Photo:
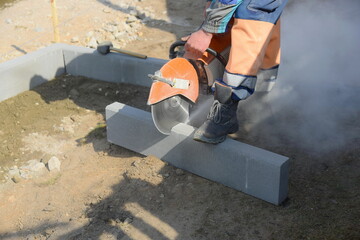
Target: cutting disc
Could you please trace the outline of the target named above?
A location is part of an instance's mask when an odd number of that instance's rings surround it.
[[[152,118],[157,129],[162,133],[168,135],[171,133],[171,129],[176,125],[180,123],[186,123],[189,119],[189,110],[190,106],[189,102],[182,97],[178,95],[171,97],[164,100],[155,104],[151,105]]]

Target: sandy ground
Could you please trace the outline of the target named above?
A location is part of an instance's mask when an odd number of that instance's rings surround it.
[[[188,8],[184,9],[181,2],[171,0],[167,1],[145,0],[123,0],[119,1],[95,0],[88,1],[84,0],[78,1],[63,0],[56,1],[59,22],[60,42],[83,46],[92,46],[91,41],[93,37],[99,42],[110,40],[115,46],[134,51],[141,52],[149,56],[161,58],[168,58],[168,48],[170,44],[180,37],[190,33],[199,26],[202,20],[202,15],[197,13],[202,11],[202,1],[187,1]],[[48,0],[40,0],[35,2],[27,0],[19,1],[13,6],[3,9],[0,14],[1,30],[3,34],[0,49],[0,61],[2,62],[38,49],[48,45],[54,42],[54,37],[52,21],[51,6]],[[118,29],[111,29],[115,25]],[[132,20],[135,15],[136,19]]]
[[[0,239],[177,239],[215,239],[360,239],[360,211],[359,138],[342,148],[320,154],[306,151],[290,139],[285,138],[275,144],[257,132],[249,132],[247,126],[252,123],[243,118],[244,123],[236,137],[242,141],[290,157],[291,165],[289,188],[289,199],[281,206],[276,206],[175,168],[152,156],[146,157],[107,142],[104,115],[105,106],[116,101],[149,111],[146,101],[148,89],[129,85],[106,83],[80,77],[62,76],[55,80],[0,103],[0,164],[1,168],[0,203]],[[58,2],[61,42],[88,47],[93,37],[98,41],[111,39],[116,46],[161,58],[167,58],[167,48],[173,41],[195,29],[202,19],[194,13],[201,12],[203,1],[185,1],[189,7],[185,10],[181,7],[184,1],[162,0],[123,1],[63,0]],[[2,36],[0,51],[2,62],[52,44],[53,37],[49,2],[44,0],[36,1],[24,0],[0,12],[1,31],[8,33]],[[33,159],[46,163],[55,155],[61,162],[61,170],[49,172],[47,168],[28,178],[10,178],[8,171],[26,166],[28,161]],[[344,124],[344,130],[359,129],[359,123],[354,119]],[[137,20],[126,30],[125,25],[113,24],[128,21],[131,16],[138,16]],[[291,121],[290,117],[285,114],[278,117]],[[117,26],[117,30],[109,30],[109,25]]]

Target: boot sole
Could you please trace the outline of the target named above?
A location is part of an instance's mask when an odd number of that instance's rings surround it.
[[[196,141],[205,143],[216,144],[220,143],[224,141],[225,141],[226,137],[226,135],[216,138],[206,138],[205,136],[201,135],[194,135],[193,139]]]

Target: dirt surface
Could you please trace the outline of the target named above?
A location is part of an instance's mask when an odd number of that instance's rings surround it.
[[[149,89],[123,84],[114,84],[70,76],[62,76],[55,80],[0,103],[0,239],[134,239],[138,240],[155,239],[215,239],[360,239],[360,211],[359,138],[340,148],[319,153],[300,148],[294,140],[283,137],[275,145],[271,137],[257,132],[250,132],[248,127],[251,123],[245,118],[239,132],[234,137],[244,142],[290,157],[289,199],[281,206],[276,206],[175,168],[152,156],[146,157],[107,142],[104,109],[109,104],[118,101],[148,111],[146,101]],[[156,0],[122,1],[63,0],[58,2],[61,42],[88,47],[93,41],[112,40],[116,46],[143,53],[153,57],[166,58],[168,46],[175,40],[196,28],[202,19],[194,13],[201,11],[203,1],[160,1]],[[1,31],[8,33],[2,36],[0,51],[2,62],[49,45],[53,39],[49,2],[44,0],[38,1],[23,0],[0,11]],[[343,126],[343,131],[353,132],[360,127],[357,119],[349,119]],[[55,156],[61,164],[60,170],[48,171],[49,162]],[[285,121],[294,120],[285,113],[277,117]],[[30,165],[36,161],[39,167],[31,172]],[[128,21],[134,15],[138,20]],[[181,8],[184,3],[188,8]]]
[[[123,0],[119,1],[95,0],[82,0],[78,1],[62,0],[56,2],[58,15],[60,42],[81,46],[96,47],[96,42],[111,41],[117,47],[146,54],[152,57],[168,59],[168,49],[171,43],[183,36],[190,33],[199,26],[202,20],[202,15],[197,13],[202,11],[203,1],[187,1],[187,9],[182,7],[183,3],[173,0],[162,1],[152,0]],[[34,2],[29,0],[22,0],[0,11],[1,32],[8,34],[3,34],[0,49],[0,62],[17,57],[52,44],[54,40],[51,6],[48,0],[42,0]]]

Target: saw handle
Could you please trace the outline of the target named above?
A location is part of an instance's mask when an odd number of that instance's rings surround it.
[[[170,46],[169,51],[169,58],[172,59],[176,58],[178,56],[179,52],[174,50],[176,49],[176,48],[180,46],[184,46],[186,43],[186,41],[177,41],[175,42]]]
[[[156,75],[148,74],[149,79],[150,78],[154,81],[159,81],[169,84],[172,88],[175,84],[175,82],[169,79],[164,78]]]
[[[169,58],[172,59],[176,58],[178,56],[179,52],[174,50],[180,46],[184,46],[186,43],[186,41],[176,41],[170,46],[169,51]],[[220,54],[216,51],[210,48],[207,48],[206,51],[207,52],[212,55],[220,61],[224,66],[224,68],[227,64],[227,60]]]

